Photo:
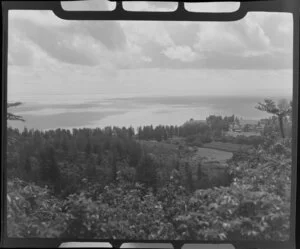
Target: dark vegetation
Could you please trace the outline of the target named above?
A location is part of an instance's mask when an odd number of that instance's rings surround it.
[[[107,127],[103,129],[73,129],[73,131],[59,129],[50,131],[28,130],[21,131],[8,128],[7,166],[8,182],[7,196],[8,210],[8,237],[59,237],[111,239],[162,239],[233,240],[250,239],[287,240],[289,233],[289,215],[291,174],[291,138],[288,133],[282,138],[282,129],[278,127],[278,117],[270,119],[260,137],[228,137],[223,134],[235,120],[234,116],[229,117],[209,116],[205,123],[191,120],[180,127],[174,126],[141,127],[136,133],[132,128]],[[228,162],[230,181],[220,185],[216,181],[212,186],[203,170],[203,166],[200,161],[195,172],[191,167],[189,146],[202,146],[207,143],[220,141],[250,146],[245,150],[237,150]]]
[[[289,117],[292,118],[292,100],[289,104],[286,100],[281,100],[276,106],[276,103],[272,100],[270,99],[266,99],[265,98],[264,103],[258,103],[257,109],[265,112],[270,113],[276,116],[277,117],[280,129],[280,131],[282,138],[285,138],[284,125],[284,120],[287,116],[291,116]]]

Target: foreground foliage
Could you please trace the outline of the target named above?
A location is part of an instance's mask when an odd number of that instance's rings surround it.
[[[72,132],[60,129],[44,132],[25,129],[21,134],[18,130],[8,129],[7,169],[9,178],[7,188],[7,232],[9,237],[69,238],[100,239],[186,240],[286,240],[289,236],[289,228],[291,180],[291,126],[283,127],[283,118],[291,113],[291,106],[280,104],[276,110],[274,103],[265,101],[267,105],[258,109],[278,115],[267,121],[261,136],[248,137],[240,136],[235,138],[221,135],[232,125],[240,121],[233,116],[225,117],[210,115],[204,124],[191,120],[180,127],[174,126],[143,127],[135,134],[132,128],[107,127],[103,129],[74,129]],[[246,150],[234,150],[234,155],[228,162],[229,181],[225,184],[208,183],[199,161],[196,176],[197,180],[202,182],[196,190],[193,180],[195,176],[188,158],[190,154],[190,148],[186,145],[199,147],[211,142],[216,146],[217,141],[248,145]],[[173,136],[184,136],[186,144],[173,140]],[[6,118],[21,120],[21,117],[11,115]],[[283,139],[278,138],[280,130]],[[149,143],[153,139],[160,142]],[[284,134],[284,127],[289,131]],[[18,106],[18,102],[10,106]]]
[[[142,184],[130,180],[131,171],[127,168],[118,169],[115,182],[108,184],[103,188],[99,185],[90,183],[83,180],[85,186],[80,192],[71,194],[65,199],[61,199],[51,196],[50,190],[16,179],[8,182],[8,235],[14,237],[58,237],[116,239],[182,239],[189,240],[193,239],[202,240],[288,240],[289,227],[291,168],[291,145],[289,140],[283,140],[265,148],[261,146],[257,149],[242,153],[236,153],[229,163],[234,180],[231,186],[196,190],[194,193],[189,191],[181,184],[182,180],[178,170],[173,169],[170,177],[166,184],[156,192],[148,183]]]
[[[34,184],[25,182],[19,179],[15,179],[12,181],[8,181],[7,188],[7,232],[9,237],[34,237],[51,238],[60,236],[65,228],[66,222],[66,215],[62,211],[62,202],[51,195],[49,189],[39,187]]]

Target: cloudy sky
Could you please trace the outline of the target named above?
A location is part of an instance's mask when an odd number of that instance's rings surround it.
[[[56,96],[68,93],[73,95],[86,94],[114,95],[122,90],[123,95],[172,94],[231,94],[290,94],[292,87],[292,15],[286,14],[251,13],[242,20],[228,23],[212,22],[176,22],[90,21],[68,21],[59,19],[50,11],[12,10],[9,14],[8,98],[12,100],[20,99],[24,101],[40,97],[39,101],[46,100],[45,96]],[[80,9],[112,9],[111,3],[94,0],[74,3],[65,3],[64,8],[69,10]],[[132,5],[126,8],[159,10],[173,8],[170,3],[155,3],[149,4],[144,2]],[[205,5],[206,9],[220,10],[220,5]],[[228,7],[237,8],[233,5]]]

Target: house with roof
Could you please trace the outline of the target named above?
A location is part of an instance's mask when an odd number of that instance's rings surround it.
[[[242,132],[242,126],[240,124],[236,123],[233,123],[229,125],[229,131],[232,132]]]

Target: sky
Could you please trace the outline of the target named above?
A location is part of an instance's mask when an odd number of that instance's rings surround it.
[[[258,96],[262,98],[278,96],[292,96],[292,53],[293,27],[291,14],[267,13],[249,13],[242,20],[231,22],[177,22],[123,21],[71,21],[59,19],[52,11],[24,10],[10,10],[9,15],[8,46],[8,102],[19,101],[24,103],[43,104],[80,103],[117,97],[154,96]],[[90,1],[64,2],[63,7],[70,11],[78,9],[89,10],[112,10],[114,5],[104,0],[88,0]],[[127,3],[124,8],[134,10],[174,10],[173,3],[158,3],[137,2]],[[207,11],[234,10],[238,8],[237,3],[211,3],[209,4],[190,4],[188,9]]]

